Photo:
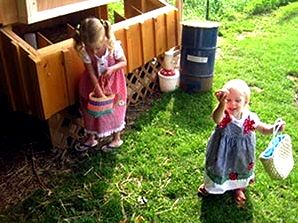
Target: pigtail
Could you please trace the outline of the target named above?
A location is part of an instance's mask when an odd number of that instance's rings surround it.
[[[110,22],[106,20],[100,19],[100,21],[104,28],[105,32],[105,36],[107,37],[108,41],[108,48],[113,51],[114,50],[114,46],[115,38],[114,34],[112,30],[112,27]]]
[[[72,37],[73,38],[75,42],[75,46],[74,46],[77,51],[80,52],[83,47],[84,43],[83,45],[83,42],[81,38],[80,31],[80,24],[78,24],[76,28],[74,30]]]

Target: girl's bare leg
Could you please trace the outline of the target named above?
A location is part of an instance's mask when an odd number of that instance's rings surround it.
[[[123,143],[121,139],[121,135],[120,131],[113,134],[113,139],[111,143],[109,145],[112,147],[117,147],[121,145]]]

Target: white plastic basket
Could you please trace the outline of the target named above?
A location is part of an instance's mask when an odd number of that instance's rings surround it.
[[[281,134],[277,132],[281,126],[281,119],[277,119],[275,123],[272,138],[268,146],[260,155],[260,159],[266,171],[272,179],[276,179],[278,180],[285,179],[289,174],[293,168],[294,164],[292,149],[291,137],[287,134]]]

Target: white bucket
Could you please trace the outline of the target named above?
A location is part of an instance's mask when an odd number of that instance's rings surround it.
[[[175,75],[171,76],[168,76],[162,75],[160,71],[158,72],[159,80],[160,90],[163,92],[169,92],[173,91],[179,87],[179,83],[180,73],[178,69],[175,69]]]

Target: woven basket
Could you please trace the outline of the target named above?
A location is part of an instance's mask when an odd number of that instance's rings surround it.
[[[271,178],[274,179],[278,180],[285,179],[289,174],[293,168],[294,164],[293,156],[292,151],[292,145],[290,136],[287,134],[277,134],[280,127],[277,123],[276,127],[273,132],[273,136],[267,148],[260,155],[260,159],[266,171]]]
[[[93,92],[92,91],[89,95],[89,100],[87,106],[87,110],[89,114],[96,118],[100,117],[104,115],[112,113],[113,111],[114,102],[115,94],[112,94],[108,96],[100,97],[95,97]]]

